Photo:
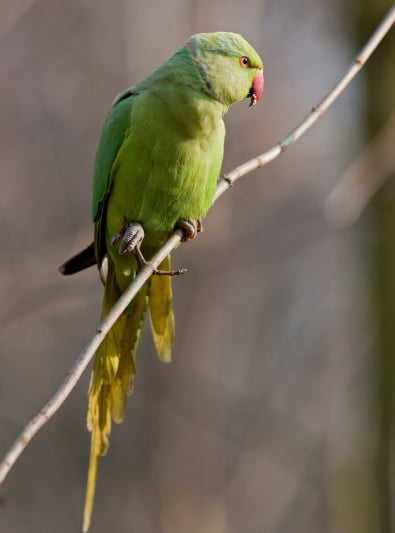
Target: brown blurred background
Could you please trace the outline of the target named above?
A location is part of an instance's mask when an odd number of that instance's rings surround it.
[[[156,360],[148,330],[139,351],[136,385],[124,425],[114,427],[109,454],[101,463],[91,532],[140,533],[387,533],[393,530],[393,454],[395,271],[394,233],[395,215],[394,158],[395,45],[392,32],[364,70],[317,125],[280,159],[239,182],[207,215],[204,234],[174,253],[174,265],[188,267],[188,275],[174,281],[177,330],[173,364],[166,366]],[[146,76],[195,32],[223,30],[241,32],[261,53],[265,61],[266,89],[260,105],[250,110],[247,101],[231,109],[227,116],[226,171],[270,147],[292,128],[331,87],[390,6],[391,1],[230,0],[145,0],[2,0],[0,7],[0,248],[0,453],[4,454],[21,429],[53,393],[93,332],[100,313],[102,289],[95,269],[68,279],[57,273],[58,264],[91,240],[90,199],[93,159],[102,124],[115,93]],[[85,422],[88,372],[60,411],[30,444],[0,490],[0,533],[80,532],[89,446]]]

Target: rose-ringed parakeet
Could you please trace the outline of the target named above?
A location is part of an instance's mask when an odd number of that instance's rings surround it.
[[[141,262],[149,259],[168,238],[176,226],[184,228],[185,240],[192,238],[201,227],[201,221],[212,203],[223,158],[225,131],[223,117],[229,106],[249,97],[253,106],[260,98],[263,90],[263,64],[257,53],[243,37],[234,33],[219,32],[194,35],[171,57],[143,81],[119,94],[114,101],[103,128],[96,156],[93,189],[92,217],[95,225],[94,243],[64,264],[60,269],[63,274],[71,274],[96,263],[101,266],[106,256],[108,264],[102,313],[103,318],[134,277]],[[89,530],[99,456],[106,454],[112,418],[115,422],[123,421],[128,395],[132,389],[137,347],[145,314],[148,307],[153,337],[159,359],[170,362],[174,333],[171,280],[169,256],[159,267],[161,271],[151,277],[113,327],[97,351],[91,377],[87,423],[91,436],[91,447],[83,530]]]

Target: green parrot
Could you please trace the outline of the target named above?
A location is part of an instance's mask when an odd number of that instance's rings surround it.
[[[104,125],[97,151],[94,171],[92,217],[95,225],[94,243],[62,265],[59,269],[65,276],[96,264],[101,268],[106,258],[107,272],[102,276],[105,286],[102,313],[103,318],[133,279],[140,265],[146,262],[165,242],[177,226],[184,230],[184,240],[193,239],[202,228],[201,221],[212,203],[223,158],[225,131],[223,117],[229,106],[249,97],[253,106],[260,99],[263,89],[263,64],[258,54],[243,37],[234,33],[218,32],[196,34],[146,79],[120,93],[115,99]],[[169,363],[174,337],[171,278],[170,258],[167,257],[114,325],[96,353],[90,382],[87,425],[91,435],[91,447],[83,525],[84,533],[89,528],[93,504],[99,456],[106,454],[112,421],[123,422],[128,395],[132,389],[138,344],[145,315],[148,307],[153,337],[159,359]]]

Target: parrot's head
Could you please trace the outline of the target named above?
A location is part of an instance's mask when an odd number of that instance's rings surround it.
[[[262,95],[264,84],[262,60],[254,49],[241,35],[228,32],[217,32],[215,33],[203,33],[192,36],[185,46],[189,48],[194,62],[199,70],[203,83],[203,90],[213,98],[226,106],[229,106],[240,101],[245,98],[250,98],[250,105],[256,104]]]

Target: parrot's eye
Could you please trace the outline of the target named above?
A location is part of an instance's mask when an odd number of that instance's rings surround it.
[[[250,66],[250,61],[248,57],[244,56],[243,56],[239,58],[239,60],[241,67],[246,68]]]

